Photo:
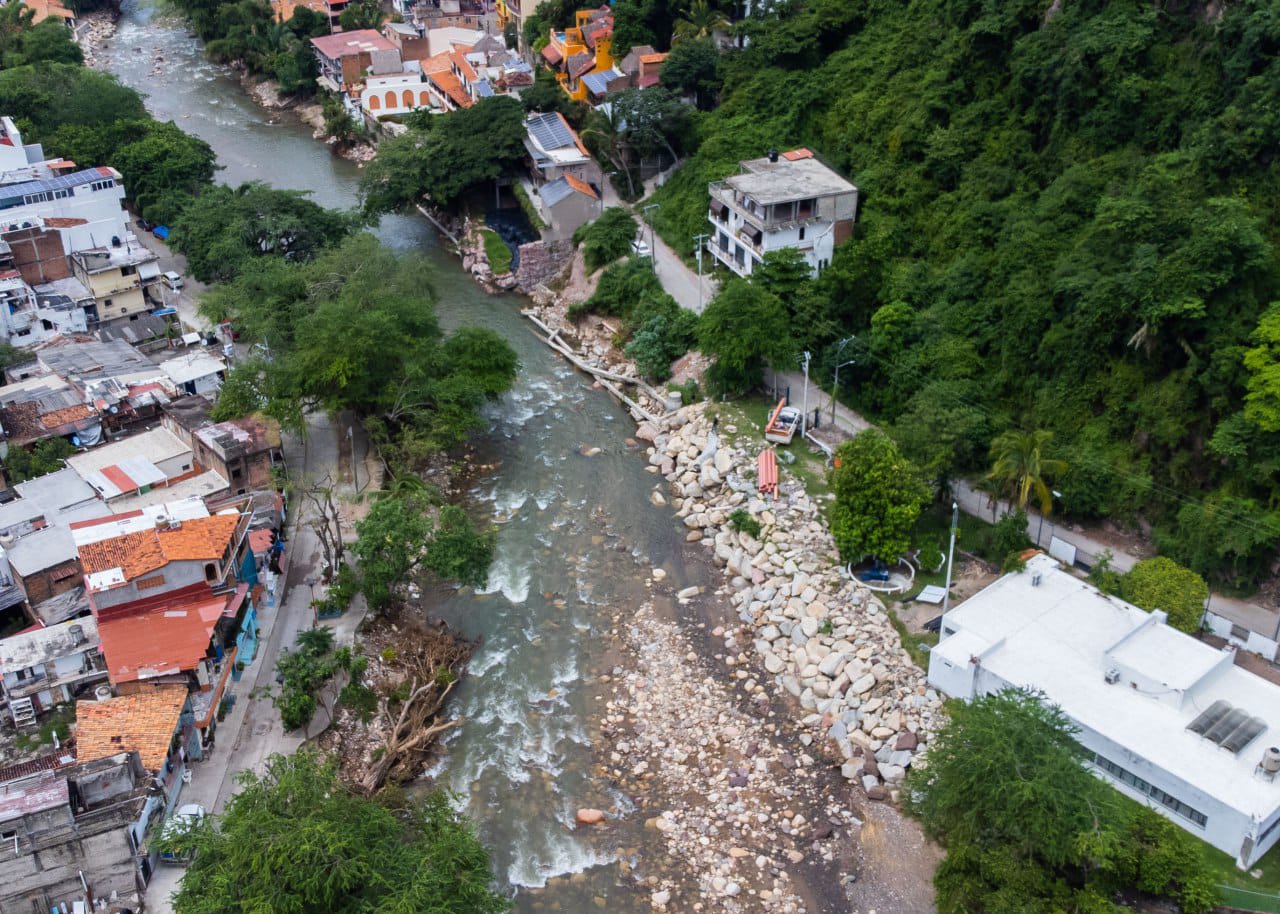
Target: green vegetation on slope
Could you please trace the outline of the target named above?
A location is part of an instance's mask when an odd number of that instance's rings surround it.
[[[816,353],[815,375],[830,379],[834,341],[856,333],[855,364],[840,372],[845,397],[892,428],[908,456],[936,477],[985,471],[990,441],[1007,429],[1052,431],[1055,456],[1068,467],[1052,484],[1064,494],[1057,509],[1079,518],[1146,516],[1163,552],[1219,582],[1244,590],[1264,576],[1280,534],[1279,318],[1276,249],[1280,176],[1272,161],[1280,139],[1280,19],[1266,0],[1231,3],[1215,22],[1199,4],[1153,6],[1108,0],[1064,4],[1047,18],[1048,0],[792,1],[747,24],[750,46],[723,59],[722,105],[698,120],[699,152],[658,191],[657,229],[679,250],[707,226],[707,182],[734,173],[740,160],[799,145],[812,147],[859,185],[860,212],[855,234],[819,279],[783,298],[797,339]],[[950,428],[941,454],[929,429]]]

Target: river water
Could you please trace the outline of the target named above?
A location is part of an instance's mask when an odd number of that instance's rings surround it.
[[[625,413],[541,345],[519,313],[522,297],[486,295],[464,274],[457,259],[438,247],[434,230],[420,217],[391,216],[374,229],[379,238],[394,249],[424,251],[437,265],[434,294],[445,327],[468,322],[492,327],[519,353],[522,368],[514,390],[490,409],[491,429],[477,443],[477,458],[494,466],[469,493],[475,511],[500,523],[497,555],[486,594],[446,591],[430,608],[468,634],[484,638],[456,703],[467,722],[452,734],[436,777],[458,795],[493,853],[497,877],[515,893],[517,911],[583,911],[606,906],[615,912],[648,911],[648,901],[629,884],[617,848],[643,846],[644,835],[625,823],[600,832],[572,828],[577,807],[626,808],[626,797],[611,795],[592,775],[595,680],[611,663],[610,609],[635,605],[645,597],[651,564],[664,567],[675,586],[708,582],[703,568],[682,563],[683,529],[647,498],[657,479],[625,442],[633,427]],[[355,206],[358,167],[335,157],[289,114],[263,111],[247,98],[234,76],[204,59],[200,44],[175,18],[156,15],[153,0],[126,0],[118,32],[102,56],[105,67],[145,95],[151,113],[207,140],[217,153],[227,184],[257,179],[279,187],[310,191],[317,202],[337,209]]]

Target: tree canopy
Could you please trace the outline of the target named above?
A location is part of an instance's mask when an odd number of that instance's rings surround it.
[[[522,161],[525,155],[524,108],[516,98],[504,95],[480,100],[477,104],[440,116],[418,111],[405,118],[410,129],[402,135],[381,143],[376,157],[361,176],[361,191],[365,213],[372,215],[395,211],[421,201],[424,195],[439,206],[448,208],[474,187],[496,179]]]
[[[1199,629],[1209,595],[1208,586],[1201,576],[1166,557],[1160,556],[1139,562],[1120,579],[1120,595],[1126,600],[1143,609],[1164,611],[1168,617],[1168,624],[1185,632],[1192,633]]]
[[[1205,912],[1218,903],[1214,883],[1193,837],[1151,810],[1127,800],[1088,771],[1072,725],[1058,707],[1045,703],[1037,692],[1008,690],[949,705],[947,721],[933,738],[924,764],[910,769],[903,789],[904,807],[948,853],[935,875],[938,909],[945,914],[965,914],[976,911],[1075,912],[1090,914],[1118,911],[1111,899],[1118,893],[1135,890],[1174,899],[1185,912]]]
[[[845,562],[856,562],[869,555],[891,563],[908,550],[912,529],[930,495],[929,489],[920,479],[917,471],[899,452],[892,439],[879,430],[869,429],[842,444],[836,452],[836,466],[829,472],[835,498],[830,508],[829,519],[832,535]]]
[[[764,369],[769,362],[784,367],[795,351],[786,310],[778,298],[759,285],[735,278],[727,281],[700,317],[698,328],[698,342],[702,351],[716,358],[707,375],[708,384],[716,395],[749,391],[761,382]]]
[[[469,822],[451,809],[446,795],[433,792],[419,804],[387,803],[356,797],[337,778],[335,765],[306,749],[292,756],[272,755],[262,775],[247,770],[237,775],[241,789],[230,800],[221,816],[180,839],[196,851],[174,898],[175,909],[191,914],[223,914],[228,910],[302,914],[321,910],[333,914],[397,914],[427,911],[440,914],[499,914],[509,908],[505,899],[493,891],[488,852],[477,839]]]
[[[1264,577],[1280,537],[1280,434],[1274,379],[1278,261],[1280,175],[1271,157],[1280,140],[1280,118],[1272,102],[1280,76],[1275,6],[1266,0],[1241,0],[1208,19],[1194,3],[1175,8],[1099,0],[1055,6],[1024,0],[993,5],[975,0],[850,4],[834,0],[791,0],[763,7],[741,23],[747,46],[723,55],[720,105],[698,121],[698,152],[655,193],[657,230],[678,249],[706,226],[707,186],[769,150],[808,146],[851,180],[861,191],[856,226],[799,307],[786,300],[799,341],[816,354],[852,332],[868,342],[865,359],[841,374],[848,397],[863,413],[892,426],[911,413],[916,443],[922,418],[959,416],[965,429],[957,441],[926,456],[946,473],[980,474],[990,442],[1011,427],[1049,430],[1066,471],[1052,483],[1065,494],[1059,509],[1077,518],[1145,518],[1195,571],[1242,589]],[[1197,542],[1194,513],[1239,530],[1214,544]],[[892,335],[879,349],[869,345],[878,314]]]

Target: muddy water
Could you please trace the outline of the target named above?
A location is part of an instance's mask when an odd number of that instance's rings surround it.
[[[485,324],[503,335],[518,352],[523,367],[514,391],[490,410],[491,429],[478,443],[478,459],[497,465],[470,493],[479,515],[489,514],[500,523],[497,558],[486,593],[452,592],[441,595],[434,609],[468,634],[485,639],[457,701],[467,723],[453,734],[436,778],[458,793],[492,850],[499,879],[515,893],[518,911],[648,911],[647,898],[632,890],[617,861],[617,848],[634,847],[642,838],[626,823],[595,832],[572,827],[579,806],[626,808],[627,797],[611,794],[592,779],[595,681],[611,661],[610,608],[633,606],[643,598],[652,564],[664,565],[674,586],[708,582],[700,571],[682,565],[683,529],[673,523],[668,509],[652,508],[647,498],[656,480],[623,442],[634,427],[624,413],[538,343],[518,313],[522,298],[487,296],[464,275],[456,259],[437,248],[434,232],[418,217],[386,217],[375,232],[394,249],[425,251],[438,265],[435,294],[443,324]],[[246,98],[234,76],[204,59],[199,42],[175,18],[156,16],[153,0],[127,0],[119,30],[103,56],[106,67],[146,95],[152,113],[204,138],[217,151],[226,183],[254,180],[309,192],[326,207],[354,207],[358,168],[335,157],[290,115],[263,111]]]

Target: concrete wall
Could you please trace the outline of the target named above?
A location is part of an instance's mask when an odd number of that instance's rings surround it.
[[[25,578],[15,571],[13,577],[27,595],[27,602],[33,605],[68,591],[81,583],[82,571],[79,561],[75,559],[44,570]]]
[[[164,581],[162,585],[138,589],[138,580],[130,581],[123,585],[94,594],[93,601],[100,610],[144,599],[153,598],[203,582],[207,580],[204,569],[206,563],[194,561],[171,561],[158,572],[142,577],[140,581],[152,581],[159,575],[163,575]],[[221,563],[214,563],[219,565],[221,571]]]
[[[72,273],[70,264],[64,248],[61,235],[58,231],[33,227],[3,234],[3,240],[9,243],[14,259],[14,264],[26,282],[32,286],[70,277]]]
[[[1236,646],[1258,654],[1269,660],[1275,660],[1280,649],[1280,643],[1268,637],[1239,626],[1245,633],[1245,637],[1241,638],[1233,632],[1236,627],[1231,620],[1209,611],[1206,615],[1206,624],[1211,631]]]
[[[96,897],[108,897],[114,891],[125,897],[139,890],[137,870],[126,826],[122,823],[98,833],[79,837],[72,835],[69,841],[32,852],[29,847],[14,858],[11,844],[4,861],[4,877],[0,882],[0,911],[30,912],[36,910],[48,911],[56,903],[66,902],[69,910],[74,901],[83,900],[84,892],[80,880],[81,870],[92,886]]]

